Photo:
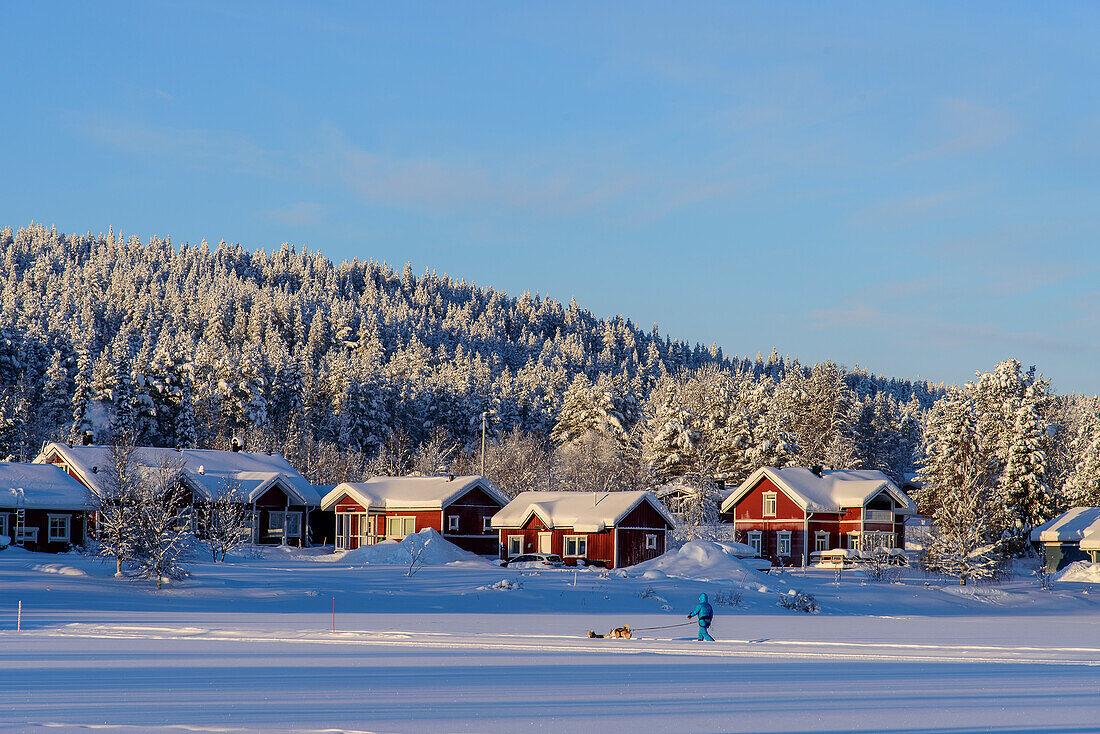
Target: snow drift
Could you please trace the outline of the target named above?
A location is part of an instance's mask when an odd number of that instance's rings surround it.
[[[631,576],[636,573],[644,578],[660,578],[664,575],[704,581],[742,581],[746,576],[752,577],[756,571],[735,556],[745,552],[748,546],[734,543],[722,543],[700,540],[688,542],[677,550],[670,551],[657,558],[631,567]]]
[[[482,557],[460,548],[447,540],[434,529],[428,528],[418,532],[408,535],[402,541],[387,540],[348,552],[338,560],[358,564],[397,565],[409,565],[415,555],[417,565],[434,566],[457,562],[468,562],[473,561],[489,565]]]

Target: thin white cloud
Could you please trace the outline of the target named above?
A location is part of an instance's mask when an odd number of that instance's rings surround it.
[[[302,201],[294,203],[284,207],[266,211],[261,213],[264,217],[272,220],[279,224],[291,227],[307,227],[314,226],[322,222],[327,212],[327,207],[317,202]]]
[[[904,159],[902,163],[908,163],[943,157],[952,157],[977,153],[997,147],[1012,137],[1019,129],[1019,124],[1015,116],[1006,111],[982,105],[966,99],[949,99],[941,102],[936,114],[939,142]]]

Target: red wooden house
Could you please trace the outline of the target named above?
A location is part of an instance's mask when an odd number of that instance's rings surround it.
[[[192,505],[210,502],[230,491],[252,509],[252,542],[257,544],[305,546],[332,536],[331,527],[324,527],[323,519],[316,517],[321,498],[320,493],[278,453],[138,447],[133,451],[133,462],[140,467],[154,469],[169,461],[179,466],[181,481]],[[111,447],[102,445],[71,445],[51,442],[35,460],[35,464],[52,464],[62,469],[94,493],[100,492],[106,470],[111,461]]]
[[[85,543],[87,517],[92,498],[90,491],[58,467],[38,464],[0,462],[0,534],[9,537],[12,544],[33,551],[61,552]]]
[[[489,521],[507,502],[507,498],[483,476],[452,476],[432,477],[375,477],[365,482],[339,484],[322,499],[322,510],[335,512],[336,544],[337,550],[351,550],[387,539],[402,540],[406,535],[430,528],[435,529],[447,540],[466,550],[483,555],[494,555],[498,549],[496,536]]]
[[[535,491],[521,493],[492,518],[492,527],[498,530],[501,558],[505,559],[531,552],[553,553],[562,556],[567,564],[594,563],[612,568],[633,565],[663,554],[666,547],[666,534],[675,524],[674,518],[656,496],[647,491],[633,491],[605,493]]]
[[[722,519],[734,525],[736,539],[752,546],[763,556],[783,565],[809,565],[811,552],[838,549],[868,550],[879,547],[904,547],[905,517],[916,512],[915,503],[878,470],[824,470],[819,467],[761,467],[751,474],[721,505]]]

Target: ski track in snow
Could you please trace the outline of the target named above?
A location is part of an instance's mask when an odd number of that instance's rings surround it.
[[[399,647],[608,654],[685,655],[695,657],[717,657],[826,658],[851,661],[958,662],[980,663],[1100,666],[1100,649],[1084,647],[1055,647],[924,644],[777,640],[724,640],[705,645],[693,643],[687,646],[639,636],[629,640],[593,640],[560,635],[519,635],[497,634],[462,638],[446,633],[378,631],[363,630],[318,634],[312,631],[293,634],[259,634],[254,631],[183,627],[177,628],[128,625],[103,625],[73,624],[52,630],[41,630],[36,633],[45,636],[156,640],[197,639],[222,642],[339,645],[369,645]]]

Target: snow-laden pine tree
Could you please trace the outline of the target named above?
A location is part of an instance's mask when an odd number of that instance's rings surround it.
[[[981,423],[961,391],[955,391],[933,408],[928,431],[929,441],[921,473],[923,488],[918,500],[921,511],[932,516],[932,529],[922,562],[928,569],[958,578],[963,586],[970,579],[990,578],[996,571],[1001,557],[1000,549],[1003,533],[1003,509],[994,494],[997,481],[996,465],[987,449],[990,438],[982,433]]]
[[[1009,547],[1016,553],[1024,552],[1029,547],[1028,540],[1032,528],[1052,518],[1061,509],[1047,482],[1047,457],[1043,447],[1046,442],[1046,426],[1039,416],[1037,408],[1037,385],[1031,385],[1026,389],[1024,397],[1016,411],[1016,419],[1007,457],[1000,481],[1000,492],[1012,523],[1008,531]]]

